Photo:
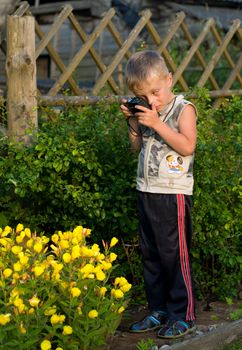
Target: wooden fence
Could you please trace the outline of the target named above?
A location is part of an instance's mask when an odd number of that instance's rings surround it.
[[[156,50],[162,54],[170,70],[173,74],[173,84],[175,89],[184,93],[188,92],[195,86],[208,88],[211,96],[216,99],[218,104],[223,96],[242,95],[242,78],[241,74],[242,64],[242,30],[240,21],[236,18],[231,25],[230,29],[225,33],[220,29],[213,18],[208,19],[204,24],[200,33],[194,39],[186,21],[186,15],[182,12],[177,14],[165,37],[161,37],[157,29],[152,23],[150,10],[145,10],[140,13],[140,19],[126,38],[122,37],[114,23],[115,10],[112,8],[105,14],[91,34],[87,35],[73,13],[73,8],[69,5],[64,6],[47,34],[44,34],[38,22],[32,17],[33,27],[38,43],[35,50],[28,50],[35,53],[33,57],[27,56],[25,48],[20,51],[29,59],[18,69],[23,72],[14,76],[15,81],[11,83],[12,76],[11,71],[15,54],[9,51],[12,39],[11,28],[14,21],[20,18],[24,21],[31,17],[28,3],[24,1],[14,15],[8,18],[7,37],[7,44],[2,40],[0,47],[7,55],[6,65],[7,69],[8,97],[11,96],[11,101],[8,101],[10,119],[14,120],[14,110],[20,103],[19,98],[23,100],[21,107],[27,114],[36,109],[37,103],[52,106],[63,105],[67,103],[81,105],[85,104],[96,103],[106,91],[109,100],[116,100],[125,94],[125,88],[123,82],[123,68],[133,52],[145,46]],[[67,19],[76,32],[82,43],[79,50],[66,66],[52,43],[53,38]],[[46,50],[61,73],[47,93],[43,95],[38,91],[35,65],[37,59]],[[76,69],[81,66],[82,61],[87,54],[90,54],[100,73],[92,88],[88,93],[81,88],[79,83],[75,76]],[[95,47],[95,43],[104,31],[109,31],[117,46],[117,51],[110,62],[106,66]],[[26,82],[22,81],[22,91],[16,79],[23,80],[23,76],[26,72],[34,82],[30,84],[31,88],[25,93]],[[34,105],[26,107],[24,102],[34,95],[38,97]],[[30,42],[34,45],[29,27],[28,32],[24,33],[24,43]],[[147,40],[140,45],[140,37],[145,30]],[[72,96],[63,96],[63,90],[68,86]],[[14,100],[14,99],[20,90],[23,95]],[[37,92],[33,91],[35,85]],[[17,85],[19,90],[15,90]]]

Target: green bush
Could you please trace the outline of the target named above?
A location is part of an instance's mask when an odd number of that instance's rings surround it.
[[[198,129],[198,138],[194,173],[195,177],[194,208],[193,207],[194,221],[193,255],[195,275],[199,294],[209,299],[215,296],[222,298],[229,295],[235,298],[237,289],[242,277],[242,246],[241,231],[240,175],[241,131],[242,103],[241,98],[235,98],[228,100],[219,108],[212,109],[206,94],[202,92],[197,104],[199,110]]]
[[[139,286],[142,281],[142,270],[136,246],[137,221],[135,183],[137,156],[131,152],[127,133],[127,127],[117,103],[102,103],[94,106],[87,106],[81,109],[66,108],[57,114],[47,110],[40,120],[40,128],[35,143],[29,147],[13,144],[4,138],[0,139],[0,178],[1,184],[0,227],[8,224],[15,225],[20,222],[39,232],[43,231],[47,234],[57,229],[64,230],[80,225],[93,229],[92,239],[98,242],[111,238],[114,234],[125,244],[130,242],[130,247],[118,255],[122,257],[120,267],[122,274],[131,274]],[[199,90],[199,97],[195,102],[199,111],[198,126],[198,140],[195,163],[194,221],[193,262],[198,297],[210,298],[214,297],[235,296],[236,290],[241,280],[242,261],[239,190],[240,182],[239,163],[240,155],[240,125],[242,102],[239,98],[230,99],[219,108],[212,109],[210,100],[205,90]]]
[[[2,138],[0,179],[2,183],[1,190],[1,212],[0,223],[4,225],[6,220],[14,224],[21,222],[25,223],[38,230],[47,232],[57,228],[65,230],[69,227],[74,227],[79,224],[87,225],[100,234],[100,238],[107,238],[112,236],[113,232],[134,232],[136,226],[134,189],[135,163],[134,158],[130,151],[126,125],[117,105],[104,104],[96,107],[89,106],[79,111],[69,109],[60,113],[58,117],[51,121],[46,121],[42,124],[35,143],[30,147],[8,143]]]

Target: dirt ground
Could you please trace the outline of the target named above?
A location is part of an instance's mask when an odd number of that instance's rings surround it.
[[[123,319],[117,331],[108,345],[107,350],[136,350],[137,343],[142,340],[147,341],[147,339],[153,339],[155,343],[159,348],[166,344],[171,345],[179,341],[186,340],[195,336],[196,335],[205,333],[217,328],[221,325],[231,321],[230,317],[230,313],[238,308],[238,302],[230,306],[226,303],[216,301],[210,304],[210,308],[208,311],[206,304],[202,302],[196,302],[196,321],[197,329],[195,333],[187,335],[181,339],[177,340],[165,340],[157,338],[157,331],[153,331],[139,334],[129,333],[128,328],[130,324],[139,320],[147,314],[147,309],[143,306],[138,306],[132,307],[124,313]]]

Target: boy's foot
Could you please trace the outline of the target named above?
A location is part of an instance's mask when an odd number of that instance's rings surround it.
[[[165,325],[159,330],[158,335],[159,338],[172,339],[174,339],[182,337],[187,334],[193,332],[196,328],[194,321],[173,320],[169,320],[166,325]]]
[[[164,324],[166,323],[167,319],[167,315],[165,312],[159,311],[153,311],[143,319],[140,321],[132,324],[129,329],[129,332],[137,333],[146,332],[152,330],[158,329],[159,328]]]

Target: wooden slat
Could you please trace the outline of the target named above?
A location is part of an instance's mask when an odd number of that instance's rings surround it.
[[[157,46],[157,51],[161,53],[164,57],[169,66],[172,70],[174,72],[176,71],[177,67],[173,59],[166,48],[169,42],[169,41],[164,39],[165,43],[164,45],[156,29],[152,23],[151,21],[148,21],[146,25],[147,29],[149,32],[155,43],[158,47]],[[180,82],[181,88],[186,92],[189,88],[185,80],[181,75],[178,80],[179,84]],[[175,27],[171,28],[169,33],[175,33],[174,28]],[[183,21],[184,17],[180,15],[180,20],[175,23],[180,23],[181,18]],[[173,36],[170,36],[170,41],[172,37]]]
[[[71,13],[68,17],[73,27],[82,41],[83,41],[83,43],[87,42],[88,38],[88,37],[84,31],[81,27],[74,15]],[[104,65],[100,56],[92,46],[89,51],[94,61],[102,73],[106,70],[106,68],[105,63]],[[112,77],[111,76],[108,80],[108,82],[113,92],[118,93],[119,88],[118,87],[116,83]],[[108,22],[108,24],[107,27],[109,24]]]
[[[72,11],[73,9],[71,5],[65,5],[63,9],[59,15],[58,15],[53,24],[50,31],[48,33],[41,41],[36,49],[36,59],[38,58],[41,53],[54,36],[59,30],[61,27],[63,23]]]
[[[241,54],[237,63],[236,63],[234,68],[230,74],[228,78],[223,87],[223,90],[229,90],[235,80],[238,73],[239,72],[240,72],[242,65],[242,54]],[[222,103],[222,98],[219,98],[214,102],[213,107],[216,108]]]
[[[242,54],[241,54],[238,61],[235,65],[234,68],[231,72],[228,78],[223,87],[224,90],[225,88],[225,90],[230,88],[238,75],[239,74],[242,67]]]
[[[240,41],[242,42],[242,28],[241,27],[239,28],[238,29],[237,33]]]
[[[168,32],[165,37],[162,41],[160,45],[158,47],[158,51],[162,54],[163,51],[167,46],[179,28],[181,24],[184,20],[185,19],[185,15],[184,12],[181,12],[177,14],[177,18],[175,22],[173,23],[168,31]]]
[[[210,75],[219,59],[225,50],[230,41],[239,27],[240,26],[240,22],[239,20],[235,20],[229,31],[228,31],[220,45],[208,64],[207,68],[206,68],[201,77],[197,85],[200,87],[203,87],[208,79],[209,75]]]
[[[209,31],[211,27],[214,22],[214,18],[210,18],[207,22],[204,28],[200,34],[194,42],[191,48],[190,49],[187,53],[184,59],[176,71],[173,78],[173,84],[175,85],[178,80],[178,79],[185,69],[189,63],[195,53],[206,36]]]
[[[48,94],[52,96],[56,95],[56,94],[62,87],[64,83],[65,83],[72,73],[76,68],[82,59],[84,57],[101,34],[104,29],[109,21],[114,15],[115,13],[114,9],[110,9],[106,14],[104,17],[93,32],[88,38],[88,40],[77,53],[71,61],[67,69],[59,78],[54,85],[50,90]]]
[[[61,58],[54,48],[51,44],[52,43],[48,43],[46,47],[46,49],[58,68],[61,72],[65,72],[66,71],[66,67],[63,62]],[[70,76],[67,81],[68,81],[69,84],[74,93],[78,95],[82,95],[83,93],[83,91],[79,88],[74,79]],[[46,36],[45,35],[42,31],[37,21],[35,21],[35,29],[36,33],[40,39],[42,39]]]
[[[193,43],[193,39],[189,31],[187,26],[184,21],[181,23],[181,27],[185,36],[191,46]],[[205,69],[207,65],[207,64],[202,55],[199,49],[195,52],[195,54],[203,69]],[[219,89],[219,86],[213,75],[211,74],[209,78],[213,87],[216,89]]]
[[[130,33],[129,37],[127,39],[124,43],[121,48],[116,54],[113,60],[109,66],[108,67],[105,73],[99,78],[94,87],[92,91],[93,95],[97,94],[104,85],[107,80],[111,75],[123,58],[125,54],[129,49],[137,38],[139,34],[142,30],[151,16],[151,12],[150,10],[146,10],[142,12],[142,15],[140,19],[136,25]]]
[[[112,22],[111,20],[110,22],[109,22],[107,27],[110,32],[112,35],[114,39],[120,48],[121,48],[124,42],[123,38],[121,36],[116,28]],[[128,60],[132,54],[129,50],[126,53],[125,51],[125,56]]]
[[[222,42],[222,40],[215,26],[212,26],[212,33],[216,41],[220,46]],[[234,68],[235,66],[235,65],[227,49],[224,50],[224,55],[227,61],[231,68]],[[242,78],[238,71],[238,75],[236,77],[241,85],[242,85]]]
[[[23,16],[28,10],[30,6],[28,2],[26,1],[24,1],[20,3],[19,6],[14,13],[14,15],[19,16]]]

